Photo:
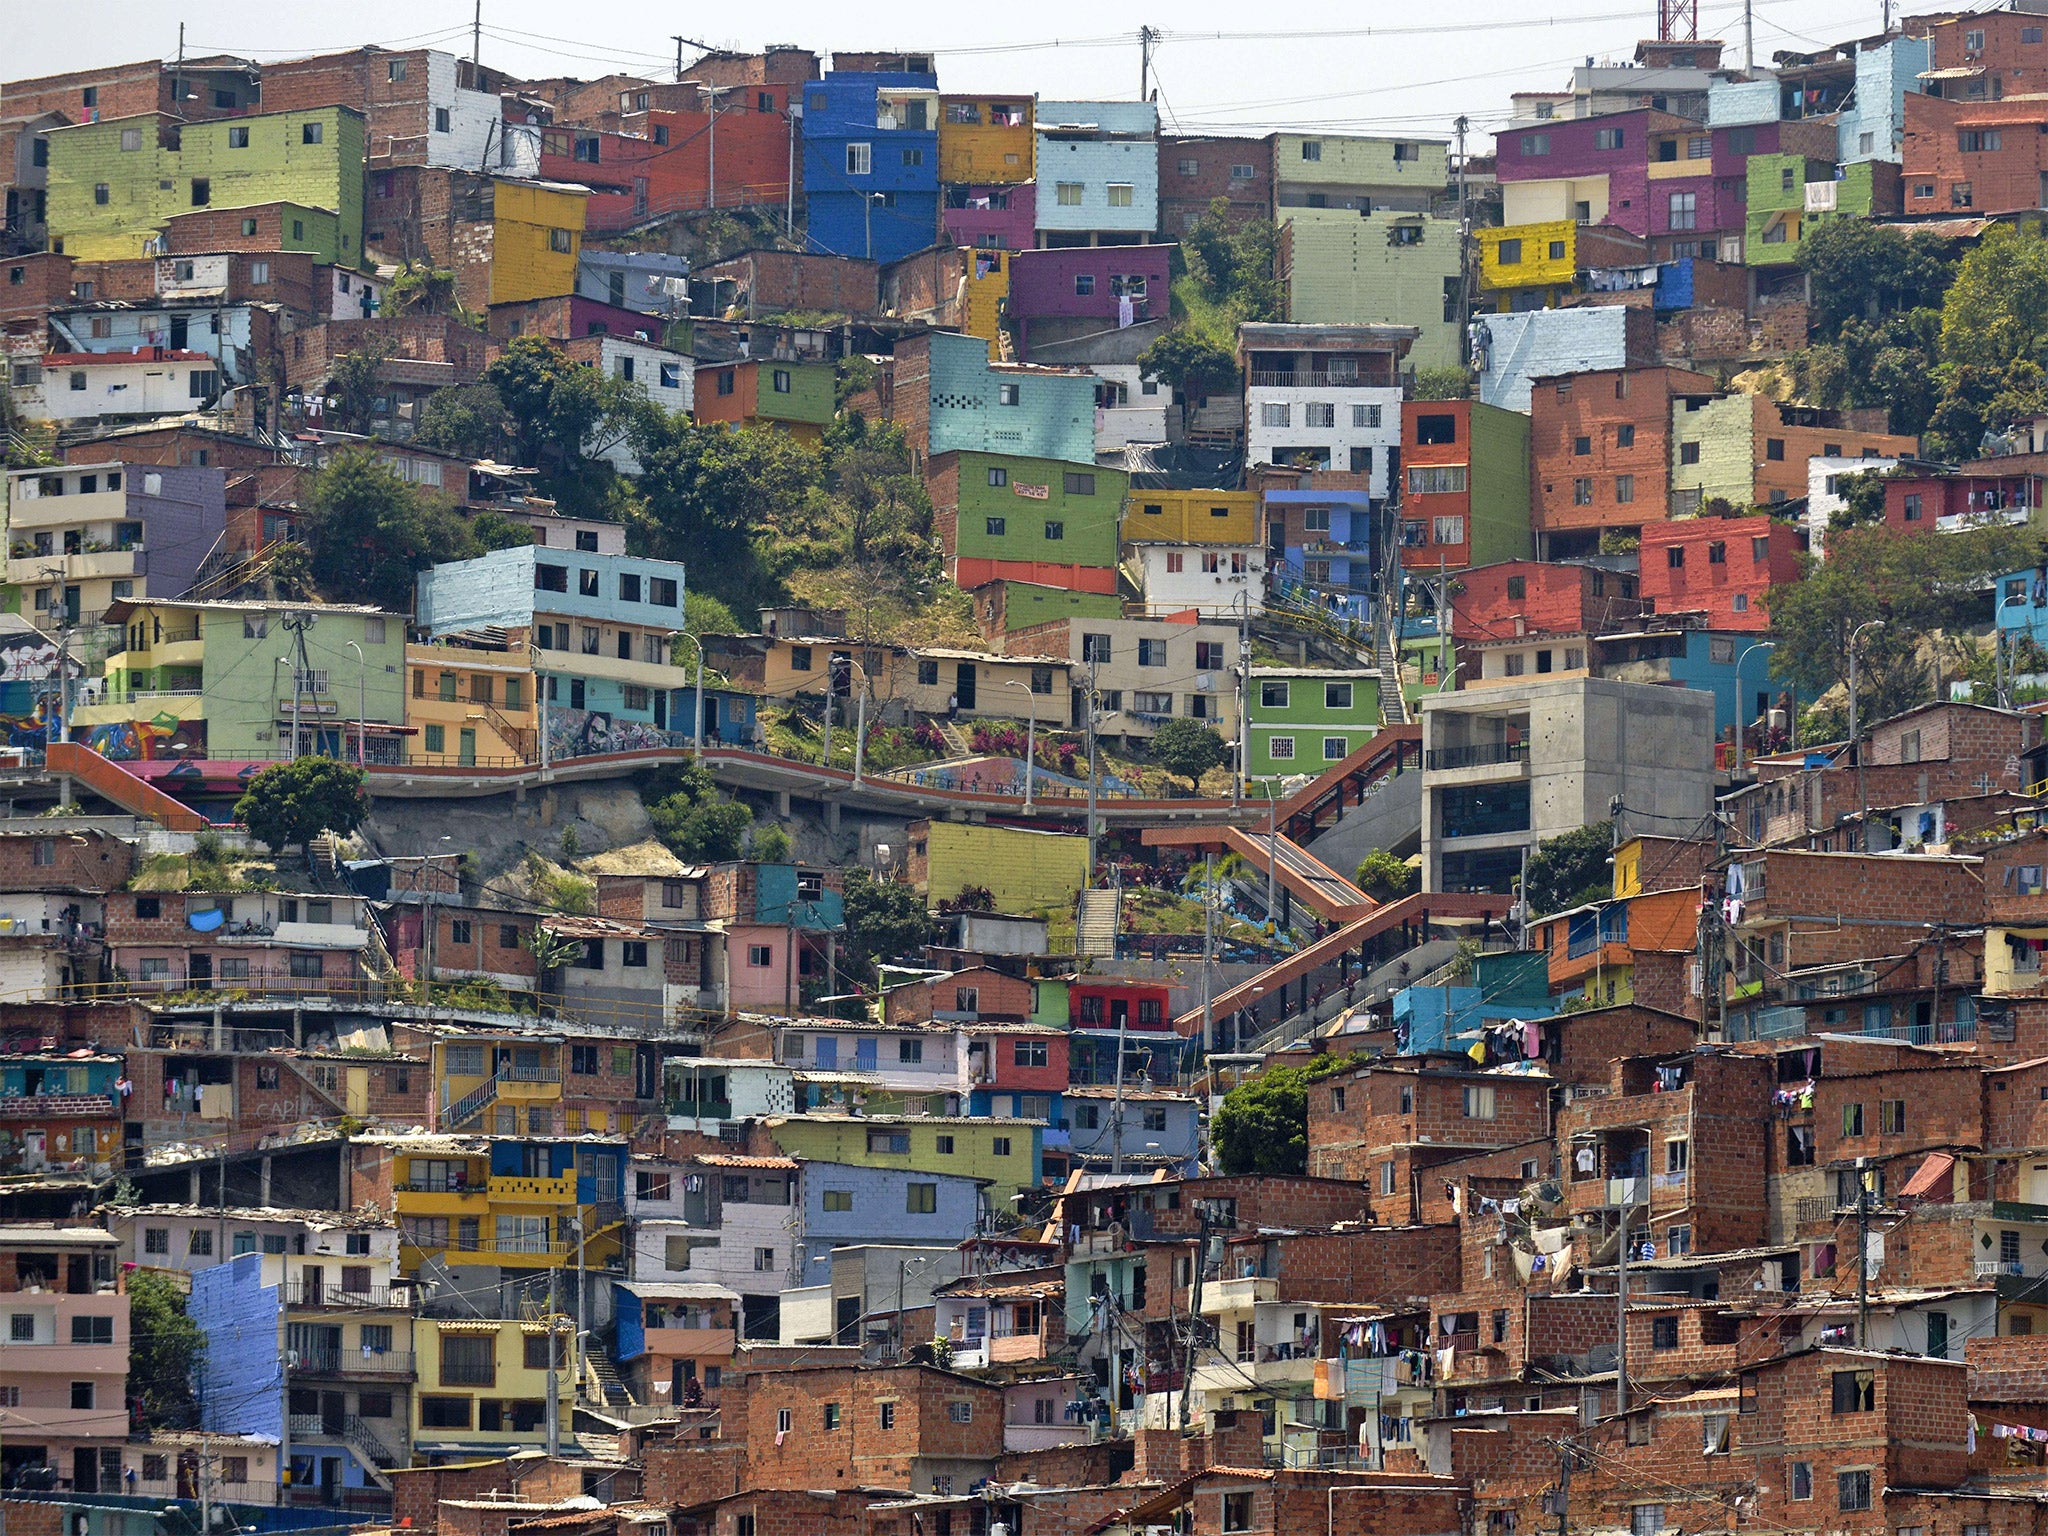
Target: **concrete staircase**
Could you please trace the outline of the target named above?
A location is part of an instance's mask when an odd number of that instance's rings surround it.
[[[974,755],[971,734],[956,722],[935,719],[933,722],[948,745],[951,757],[966,758]]]
[[[619,1375],[615,1364],[607,1351],[593,1345],[588,1348],[585,1356],[589,1375],[594,1383],[597,1394],[607,1408],[635,1407],[634,1400]]]
[[[1120,922],[1120,892],[1113,889],[1081,891],[1077,914],[1076,950],[1078,954],[1114,958]]]
[[[1380,698],[1383,723],[1389,725],[1408,724],[1411,719],[1401,688],[1398,636],[1397,626],[1389,623],[1382,634],[1377,663],[1380,676]]]

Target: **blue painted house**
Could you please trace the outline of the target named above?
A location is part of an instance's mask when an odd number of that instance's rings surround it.
[[[536,667],[552,757],[559,758],[668,744],[671,725],[685,735],[694,711],[693,672],[672,660],[672,639],[685,623],[684,566],[678,562],[524,545],[428,569],[417,576],[417,622],[432,640],[448,638],[488,627],[522,632],[537,649]]]
[[[207,1340],[194,1382],[201,1412],[201,1428],[214,1433],[263,1436],[282,1441],[285,1431],[286,1373],[281,1364],[283,1286],[264,1283],[263,1254],[243,1253],[207,1268],[192,1271],[187,1312]]]
[[[1787,685],[1770,675],[1768,651],[1745,656],[1763,637],[1755,633],[1696,629],[1660,629],[1598,637],[1596,649],[1598,674],[1612,679],[1691,688],[1709,692],[1714,697],[1716,734],[1732,732],[1739,714],[1748,728],[1774,708]],[[1737,686],[1738,665],[1741,673],[1740,695]]]
[[[1347,617],[1367,617],[1378,564],[1372,499],[1365,493],[1318,490],[1269,490],[1262,496],[1269,572],[1283,592],[1291,591],[1327,607],[1333,602]]]
[[[936,331],[917,341],[929,345],[929,453],[977,452],[1056,460],[1092,466],[1095,461],[1095,377],[1085,374],[991,362],[989,342],[977,337]]]
[[[1199,1103],[1192,1097],[1127,1084],[1124,1093],[1121,1142],[1126,1169],[1165,1169],[1194,1176],[1200,1150]],[[1068,1150],[1073,1161],[1094,1168],[1109,1168],[1114,1161],[1117,1143],[1115,1088],[1098,1086],[1071,1089],[1066,1100]]]
[[[754,742],[759,702],[758,695],[728,689],[706,687],[703,694],[703,738],[707,744],[750,745]]]
[[[1100,236],[1147,239],[1158,229],[1159,164],[1156,106],[1142,102],[1039,102],[1035,117],[1037,186],[1035,223],[1047,246],[1088,245]]]
[[[835,1248],[874,1243],[883,1232],[891,1243],[949,1248],[974,1234],[987,1197],[988,1180],[968,1176],[807,1160],[803,1167],[799,1274],[794,1283],[799,1286],[828,1284],[831,1279],[831,1255]],[[937,1185],[930,1210],[908,1208],[928,1203],[923,1195],[912,1201],[909,1185]]]
[[[935,73],[863,73],[834,71],[803,87],[803,187],[808,210],[808,237],[812,252],[889,262],[934,245],[938,238],[939,198],[937,136],[939,100]]]
[[[1548,954],[1541,951],[1513,951],[1476,956],[1470,985],[1411,986],[1394,993],[1393,1016],[1399,1054],[1408,1055],[1465,1049],[1458,1037],[1492,1022],[1548,1016],[1552,1010],[1548,976]]]

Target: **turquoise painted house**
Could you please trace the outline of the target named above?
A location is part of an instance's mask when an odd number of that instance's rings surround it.
[[[982,452],[1094,465],[1095,457],[1095,379],[1090,375],[990,360],[989,344],[981,338],[935,331],[921,341],[928,343],[929,453]],[[898,356],[897,391],[914,386],[915,353],[923,347],[906,347]]]

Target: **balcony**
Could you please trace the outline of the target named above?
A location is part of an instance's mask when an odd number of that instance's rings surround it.
[[[646,1354],[663,1358],[697,1359],[730,1357],[735,1347],[737,1335],[733,1328],[674,1327],[656,1327],[646,1329],[644,1336]]]
[[[1253,370],[1249,376],[1252,388],[1347,389],[1373,389],[1386,390],[1396,387],[1391,379],[1377,379],[1363,374],[1329,373],[1298,371]]]
[[[1528,745],[1525,740],[1479,743],[1430,749],[1425,756],[1425,769],[1441,771],[1527,762]]]
[[[6,577],[11,584],[30,586],[61,580],[72,582],[96,579],[126,579],[147,576],[148,566],[146,553],[140,545],[129,549],[11,557],[6,562]]]
[[[413,1287],[374,1286],[366,1290],[346,1289],[339,1286],[309,1285],[302,1281],[286,1280],[281,1287],[283,1304],[296,1308],[330,1308],[346,1310],[376,1309],[402,1311],[413,1311],[417,1292]]]
[[[1203,1287],[1201,1310],[1205,1316],[1248,1309],[1262,1302],[1278,1301],[1278,1278],[1253,1276],[1208,1283]]]
[[[357,1349],[300,1349],[292,1369],[295,1375],[340,1376],[368,1376],[387,1379],[413,1377],[415,1368],[414,1355],[410,1352],[372,1352]]]

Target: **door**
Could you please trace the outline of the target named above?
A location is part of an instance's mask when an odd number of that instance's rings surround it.
[[[64,590],[64,608],[65,622],[70,625],[76,625],[79,621],[81,613],[80,588],[76,586],[66,586]]]
[[[2048,1203],[2048,1163],[2030,1165],[2028,1200],[2033,1203]]]
[[[1112,999],[1110,1003],[1110,1024],[1112,1028],[1127,1028],[1129,1023],[1129,1003],[1125,1000]]]
[[[189,336],[189,318],[181,313],[170,317],[169,345],[172,350],[184,350],[188,346]]]
[[[342,1458],[323,1455],[319,1462],[319,1483],[324,1503],[333,1504],[341,1482]]]
[[[74,1448],[72,1479],[73,1491],[77,1493],[98,1493],[97,1450],[89,1447]]]
[[[1949,1319],[1947,1312],[1935,1311],[1927,1313],[1927,1338],[1926,1355],[1939,1359],[1946,1358],[1948,1353]]]
[[[970,661],[957,664],[955,692],[960,710],[970,710],[976,707],[976,688],[977,666]]]
[[[721,740],[718,699],[714,696],[707,696],[704,701],[701,730],[704,738],[711,741]]]
[[[458,765],[473,766],[476,761],[476,733],[474,728],[460,728],[458,747]]]
[[[188,952],[188,981],[193,988],[202,989],[210,987],[213,979],[213,960],[210,954],[203,952]]]
[[[177,1497],[181,1499],[197,1499],[199,1471],[197,1452],[185,1451],[178,1455],[176,1474]]]
[[[660,730],[666,730],[668,722],[668,690],[655,690],[652,699],[655,727]]]
[[[302,1265],[302,1306],[317,1306],[322,1304],[324,1276],[322,1266],[315,1264]]]
[[[343,1431],[346,1418],[346,1395],[339,1391],[322,1391],[320,1407],[322,1433],[328,1435],[340,1435]]]

